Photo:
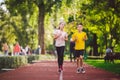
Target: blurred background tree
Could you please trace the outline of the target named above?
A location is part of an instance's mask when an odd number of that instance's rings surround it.
[[[2,43],[6,42],[9,44],[15,44],[16,41],[20,43],[21,46],[25,47],[26,45],[30,45],[31,48],[34,49],[39,45],[41,45],[42,49],[42,53],[44,54],[46,50],[54,50],[53,39],[53,32],[55,28],[57,28],[58,25],[60,21],[65,21],[66,23],[65,31],[69,34],[69,40],[71,36],[76,30],[76,27],[78,23],[82,23],[84,27],[84,31],[86,31],[88,35],[88,39],[86,43],[86,52],[91,54],[89,55],[92,55],[97,56],[102,55],[107,47],[114,47],[114,52],[119,52],[120,46],[120,26],[120,1],[118,0],[31,0],[3,0],[0,4],[0,47],[2,47]],[[67,44],[66,49],[66,53],[69,53],[69,41],[65,44]]]

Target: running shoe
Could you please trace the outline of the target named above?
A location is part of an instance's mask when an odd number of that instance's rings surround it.
[[[80,73],[80,68],[78,68],[76,72],[76,73]]]
[[[81,73],[85,73],[85,69],[83,67],[81,70]]]

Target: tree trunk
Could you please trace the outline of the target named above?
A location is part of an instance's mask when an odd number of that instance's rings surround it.
[[[105,42],[106,50],[108,46],[107,41],[107,34],[104,34]]]
[[[41,47],[41,53],[44,54],[45,54],[45,50],[44,39],[44,32],[45,34],[44,29],[44,24],[45,12],[45,8],[44,4],[41,4],[37,7],[39,7],[39,11],[38,24],[38,45],[42,46]]]
[[[94,38],[93,36],[93,43],[94,41],[93,46],[93,55],[95,56],[99,56],[98,51],[97,38],[96,34],[93,34]]]

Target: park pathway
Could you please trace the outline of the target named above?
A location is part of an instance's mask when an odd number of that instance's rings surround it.
[[[64,69],[63,73],[58,73],[57,70],[57,62],[55,60],[49,61],[45,60],[47,61],[42,61],[36,62],[32,64],[27,65],[23,67],[18,68],[18,69],[6,72],[0,73],[0,80],[120,80],[120,76],[114,74],[100,69],[95,68],[86,64],[85,63],[86,73],[84,74],[77,74],[76,71],[76,64],[73,62],[65,61],[64,64]]]

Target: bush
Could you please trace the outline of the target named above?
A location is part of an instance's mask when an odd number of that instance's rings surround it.
[[[19,67],[27,64],[27,60],[26,56],[2,56],[4,57],[0,57],[0,62],[1,66],[0,64],[0,69],[3,68],[18,68]]]
[[[40,59],[40,55],[29,55],[27,59],[28,59],[28,63],[32,63],[33,60],[39,60]]]
[[[4,56],[0,57],[0,69],[3,68],[17,68],[25,65],[29,63],[32,63],[33,60],[39,60],[39,57],[41,56],[37,55],[31,55],[27,56]]]

